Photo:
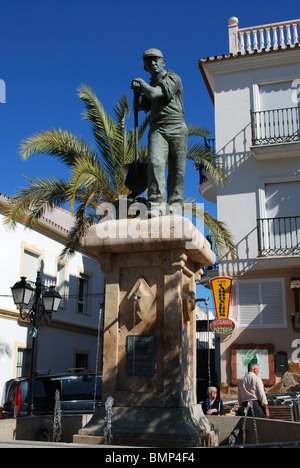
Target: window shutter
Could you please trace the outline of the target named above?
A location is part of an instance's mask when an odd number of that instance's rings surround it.
[[[260,280],[245,280],[237,282],[237,305],[238,323],[239,327],[267,328],[268,327],[282,327],[286,326],[286,317],[284,293],[284,281],[280,279],[264,279]]]
[[[262,284],[262,302],[261,306],[262,312],[263,325],[273,326],[284,325],[284,317],[283,312],[284,308],[283,301],[282,285],[280,281],[275,281],[271,282],[265,281]]]
[[[246,326],[256,326],[260,324],[259,311],[259,286],[258,282],[251,282],[241,281],[238,283],[239,289],[239,325],[243,327]]]

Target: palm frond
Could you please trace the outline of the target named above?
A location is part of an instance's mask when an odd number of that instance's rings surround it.
[[[227,172],[224,168],[221,160],[219,156],[211,154],[210,155],[206,155],[200,159],[200,164],[202,164],[205,170],[208,171],[213,180],[218,184],[224,185],[223,186],[228,184],[228,176]]]
[[[219,260],[226,256],[229,252],[229,254],[233,263],[235,263],[237,258],[236,251],[236,245],[233,237],[231,233],[223,222],[216,219],[207,212],[205,211],[204,219],[204,223],[213,239],[214,244],[218,254]]]
[[[85,142],[71,133],[70,132],[52,128],[52,129],[35,134],[27,139],[23,140],[20,144],[19,151],[20,156],[25,160],[35,154],[44,154],[56,157],[62,162],[68,166],[72,167],[78,157],[84,154],[94,155],[93,149]]]
[[[214,247],[219,258],[224,257],[228,252],[233,262],[237,261],[236,260],[236,246],[233,237],[231,233],[223,222],[219,221],[203,209],[199,207],[199,203],[194,200],[188,199],[184,201],[184,211],[189,214],[195,216],[203,222],[209,233],[213,239]]]
[[[61,259],[67,258],[71,258],[76,252],[79,248],[81,239],[86,232],[89,226],[86,222],[84,216],[76,215],[76,220],[69,233],[65,246],[60,255]]]
[[[116,146],[122,144],[117,125],[108,113],[106,112],[92,89],[84,85],[78,88],[79,98],[85,103],[85,112],[82,118],[91,122],[92,131],[104,165],[111,178],[112,178],[115,171],[115,152]]]
[[[127,136],[125,124],[126,117],[129,117],[130,113],[130,108],[128,102],[127,96],[124,94],[118,101],[116,106],[114,108],[114,112],[116,116],[118,127],[117,125],[116,133],[119,132],[119,138],[120,144],[119,151],[115,152],[116,160],[116,171],[121,172],[117,169],[120,169],[121,165],[125,163],[126,156]]]
[[[210,175],[217,184],[226,185],[228,182],[227,171],[223,167],[222,160],[220,156],[215,154],[211,149],[206,143],[206,139],[209,135],[208,130],[204,129],[201,127],[190,126],[192,127],[188,127],[189,136],[199,136],[204,138],[203,143],[196,142],[190,143],[188,147],[187,154],[187,159],[194,161],[200,168],[201,164],[207,172],[208,171]]]
[[[102,201],[107,199],[99,194],[99,188],[97,182],[96,184],[87,186],[84,188],[81,187],[77,192],[77,198],[78,204],[75,216],[75,221],[69,233],[65,247],[60,256],[61,258],[68,257],[72,257],[80,247],[82,237],[86,235],[89,227],[93,224],[98,221],[97,216],[97,210]]]
[[[118,123],[120,127],[124,130],[125,128],[125,118],[130,116],[130,108],[126,94],[123,94],[119,100],[114,108],[114,112]]]
[[[68,198],[67,194],[68,190],[68,184],[66,181],[59,179],[48,179],[38,178],[31,181],[29,187],[23,188],[12,198],[10,200],[5,212],[4,224],[8,228],[15,229],[17,222],[22,216],[26,216],[25,227],[33,227],[38,219],[45,214],[46,209],[53,207],[55,205],[60,206],[67,202]]]
[[[72,210],[76,209],[75,208],[76,197],[78,197],[78,191],[82,190],[86,197],[86,190],[88,190],[92,187],[97,187],[97,193],[99,196],[107,198],[109,201],[114,200],[116,196],[114,180],[111,180],[108,176],[106,170],[102,167],[97,158],[91,160],[90,158],[83,156],[77,160],[72,171],[72,175],[69,180],[68,194],[70,201]]]
[[[150,119],[150,114],[148,114],[142,121],[139,125],[138,130],[138,143],[139,145],[138,150],[139,158],[140,162],[147,162],[148,160],[147,149],[147,145],[141,145],[142,140],[149,125]],[[135,157],[135,134],[134,129],[130,129],[127,133],[127,142],[126,149],[125,162],[128,163],[134,161]]]
[[[210,131],[205,127],[192,124],[188,126],[188,137],[192,137],[194,136],[198,137],[209,138],[210,134]]]
[[[90,225],[100,220],[103,216],[102,210],[97,208],[104,203],[112,203],[121,195],[128,195],[129,191],[125,185],[122,175],[122,165],[134,161],[134,130],[126,131],[125,123],[130,111],[126,95],[121,96],[114,109],[114,120],[104,109],[93,90],[89,86],[81,85],[78,89],[78,94],[85,107],[83,118],[89,121],[95,139],[96,149],[71,133],[60,129],[52,129],[35,134],[20,143],[20,155],[24,159],[36,154],[45,154],[57,158],[70,168],[70,176],[67,180],[42,178],[30,179],[28,187],[21,188],[8,205],[5,217],[5,224],[9,227],[15,228],[18,220],[22,217],[27,227],[32,227],[46,210],[54,206],[69,205],[75,215],[75,222],[69,233],[62,256],[73,255],[80,245],[81,239],[86,233]],[[231,235],[224,225],[204,211],[200,215],[197,209],[197,216],[203,217],[203,221],[212,236],[219,257],[228,252],[235,259],[235,246]],[[225,177],[220,158],[204,145],[197,142],[189,145],[187,158],[202,165],[219,181],[224,183]],[[148,113],[139,126],[139,157],[142,162],[147,161],[147,146],[142,144],[150,118]],[[209,138],[209,131],[204,127],[194,125],[189,127],[189,137]],[[191,207],[192,213],[196,209]]]

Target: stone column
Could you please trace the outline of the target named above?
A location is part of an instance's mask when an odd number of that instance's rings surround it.
[[[149,220],[129,219],[110,221],[92,227],[83,244],[92,253],[97,255],[102,270],[106,275],[106,285],[103,354],[103,404],[108,397],[113,397],[112,435],[114,444],[160,446],[177,446],[182,443],[186,446],[197,444],[201,437],[208,438],[209,426],[196,399],[196,336],[195,303],[196,281],[201,278],[202,266],[215,263],[215,256],[206,240],[190,221],[180,216],[167,216]],[[100,408],[86,427],[80,430],[73,441],[102,443],[105,420],[105,408]]]

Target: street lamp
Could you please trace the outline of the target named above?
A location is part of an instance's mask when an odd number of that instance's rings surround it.
[[[34,290],[28,282],[26,282],[26,278],[24,277],[11,288],[14,302],[20,312],[20,316],[24,321],[28,318],[33,325],[33,327],[30,333],[32,337],[32,348],[31,373],[29,382],[28,401],[27,414],[31,416],[34,412],[34,396],[35,378],[37,363],[37,352],[38,330],[40,324],[50,322],[52,318],[52,313],[57,311],[60,305],[61,297],[59,293],[55,289],[52,285],[49,290],[42,294],[42,286],[40,272],[37,272],[37,276]]]
[[[45,311],[49,313],[56,312],[58,309],[62,298],[61,298],[60,294],[56,291],[54,286],[51,286],[50,289],[43,294],[42,298]]]
[[[21,310],[22,310],[28,306],[34,290],[33,289],[30,284],[26,282],[26,277],[21,277],[21,280],[18,282],[11,288],[15,305]]]

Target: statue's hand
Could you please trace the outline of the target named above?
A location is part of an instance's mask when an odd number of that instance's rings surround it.
[[[131,84],[131,89],[133,89],[135,91],[142,91],[144,86],[145,82],[144,80],[140,78],[137,78],[133,80]]]

